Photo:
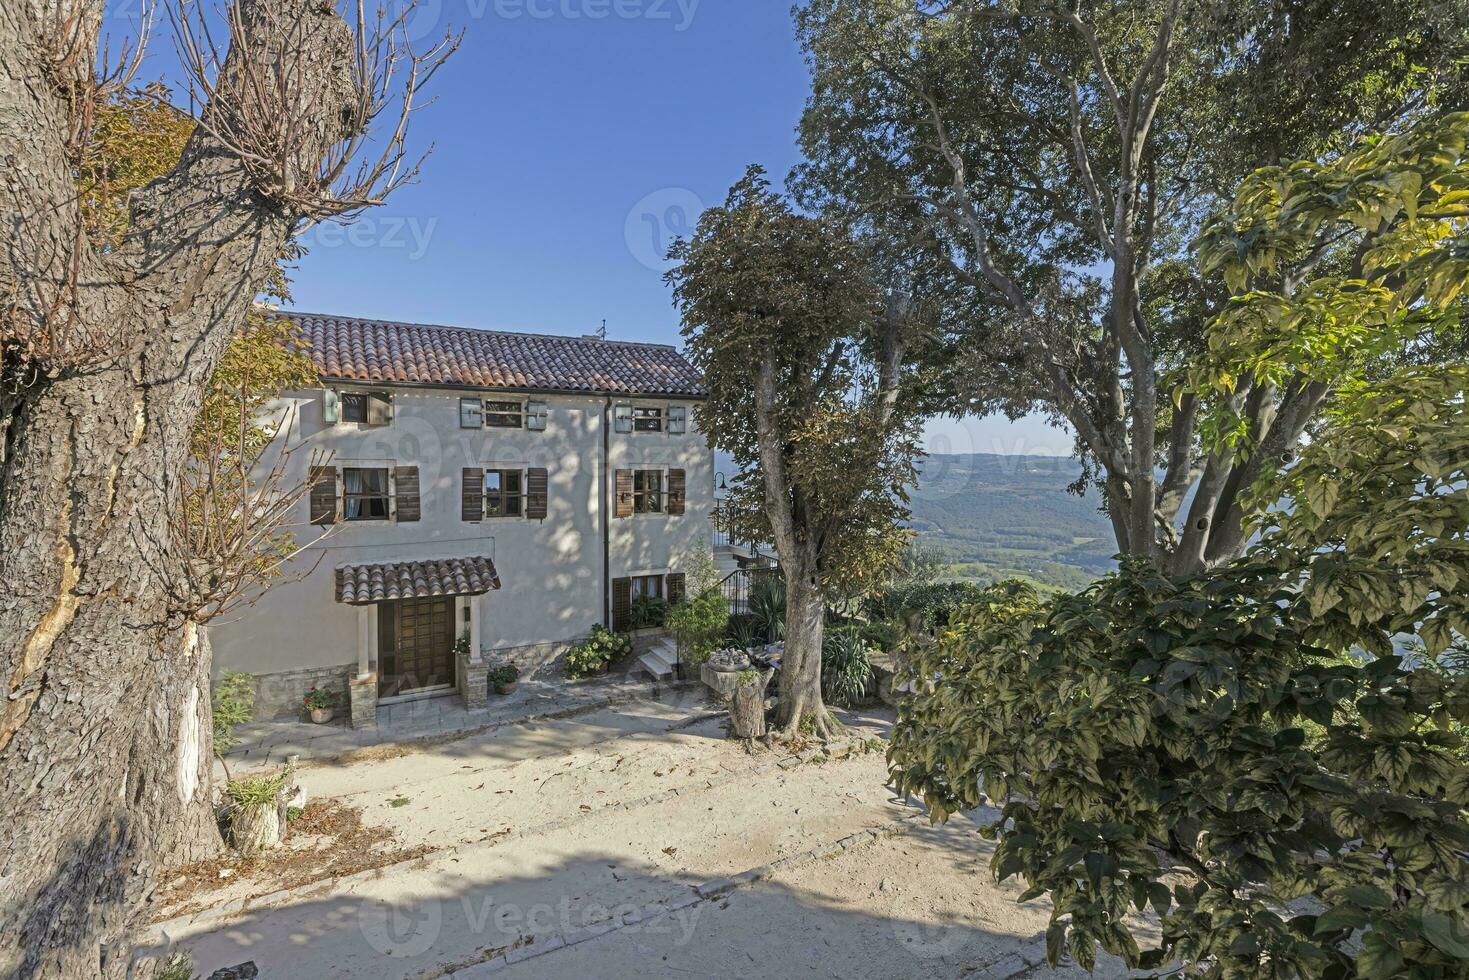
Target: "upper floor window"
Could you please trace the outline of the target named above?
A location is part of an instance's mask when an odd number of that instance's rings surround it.
[[[523,512],[524,487],[522,470],[486,470],[484,476],[484,514],[485,518],[496,517],[520,517]]]
[[[633,473],[633,512],[640,514],[654,514],[663,512],[663,476],[661,470],[638,470]]]
[[[634,430],[638,432],[663,432],[663,409],[656,407],[635,407],[633,412]]]
[[[523,403],[516,401],[497,401],[484,402],[484,415],[485,423],[488,427],[503,428],[524,428],[525,411]]]
[[[383,393],[368,393],[350,392],[340,394],[340,421],[372,426],[388,425],[392,418],[392,401],[390,395]]]
[[[348,521],[388,520],[390,515],[389,471],[385,468],[342,468],[343,488],[343,518]]]

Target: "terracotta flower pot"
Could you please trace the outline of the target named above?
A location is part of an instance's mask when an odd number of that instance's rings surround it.
[[[328,707],[322,708],[314,708],[310,710],[310,717],[312,722],[319,725],[327,723],[331,721],[334,715],[333,709]]]
[[[513,694],[518,688],[518,681],[504,684],[497,683],[495,686],[496,693],[501,696]]]

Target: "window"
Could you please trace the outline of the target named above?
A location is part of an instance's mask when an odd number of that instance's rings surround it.
[[[364,394],[343,394],[341,398],[341,421],[366,424],[368,415],[368,396]]]
[[[664,592],[664,579],[662,575],[635,576],[632,580],[632,592],[634,599],[641,597],[650,598],[663,598]]]
[[[348,521],[388,520],[390,515],[390,504],[388,472],[387,468],[344,468],[342,472],[343,484],[343,517]]]
[[[485,423],[488,427],[503,428],[524,428],[524,407],[522,403],[517,401],[485,401],[484,406],[484,413]]]
[[[661,408],[651,407],[637,407],[633,409],[634,429],[638,432],[663,432],[663,413]]]
[[[633,501],[633,512],[640,514],[652,514],[661,513],[663,509],[662,494],[662,472],[657,470],[640,470],[634,472]]]
[[[522,472],[518,470],[486,470],[485,475],[485,505],[484,514],[485,518],[502,517],[520,517],[523,511],[523,479]]]
[[[633,577],[631,581],[631,628],[638,629],[663,626],[666,621],[668,606],[664,593],[664,577],[659,575]]]
[[[668,410],[668,433],[673,434],[685,434],[687,430],[687,406],[671,406]]]
[[[371,392],[373,393],[341,393],[340,398],[340,421],[368,426],[385,426],[390,424],[392,417],[392,397],[385,393]]]
[[[460,424],[463,429],[478,429],[483,427],[483,405],[480,399],[474,398],[461,398],[460,403]]]

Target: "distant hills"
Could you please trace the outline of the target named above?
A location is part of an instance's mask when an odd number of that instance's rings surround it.
[[[969,454],[929,456],[922,464],[920,484],[912,495],[912,524],[924,543],[938,547],[945,555],[948,577],[986,583],[1017,576],[1049,588],[1080,589],[1115,567],[1116,544],[1110,522],[1099,509],[1100,502],[1095,492],[1079,498],[1065,489],[1081,474],[1077,461],[1062,457]]]
[[[922,463],[920,484],[912,494],[912,524],[924,544],[936,547],[944,554],[946,578],[987,583],[1017,576],[1048,588],[1078,590],[1115,567],[1116,541],[1095,492],[1079,498],[1065,489],[1080,476],[1079,462],[1064,457],[967,454],[928,456]],[[731,476],[735,471],[731,460],[720,452],[715,465]]]

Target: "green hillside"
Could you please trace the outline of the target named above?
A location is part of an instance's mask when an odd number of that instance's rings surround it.
[[[1050,588],[1078,589],[1115,567],[1116,542],[1095,493],[1081,499],[1065,490],[1079,475],[1079,464],[1068,458],[971,454],[928,457],[923,464],[921,482],[912,499],[913,525],[923,543],[943,549],[950,578],[987,582],[1020,576]]]

